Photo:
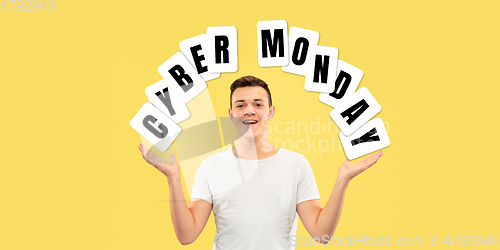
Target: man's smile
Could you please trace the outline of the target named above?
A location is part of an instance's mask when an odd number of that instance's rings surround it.
[[[258,122],[257,120],[251,119],[244,119],[242,122],[243,124],[248,125],[257,124]]]

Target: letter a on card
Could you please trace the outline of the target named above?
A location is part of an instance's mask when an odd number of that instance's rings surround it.
[[[208,70],[210,73],[227,72],[236,72],[238,69],[237,42],[237,31],[236,27],[232,26],[224,26],[220,27],[208,27],[206,31],[207,37],[207,58]]]
[[[208,68],[206,58],[206,34],[202,34],[182,41],[179,44],[181,51],[184,55],[186,57],[201,76],[205,82],[219,77],[221,73],[212,73],[208,72]]]
[[[146,102],[141,108],[138,112],[133,118],[130,122],[130,126],[134,129],[151,143],[157,147],[162,152],[166,151],[175,139],[181,132],[181,128],[150,103]]]
[[[382,110],[380,105],[366,87],[362,87],[344,101],[336,108],[330,112],[330,116],[345,135],[349,136],[374,116]]]
[[[390,141],[385,127],[381,118],[377,118],[370,121],[365,124],[354,133],[348,137],[343,134],[343,132],[338,133],[345,152],[348,159],[351,160],[386,147],[390,145]]]
[[[318,92],[322,92],[331,93],[334,89],[335,79],[337,72],[338,53],[338,49],[334,47],[320,46],[316,46],[308,53],[305,79],[305,90],[309,91]]]
[[[172,89],[182,102],[187,103],[200,93],[207,87],[206,83],[197,72],[196,70],[181,52],[178,52],[171,57],[161,65],[158,67],[158,71],[167,83],[169,90]]]
[[[283,71],[304,76],[306,75],[306,61],[308,52],[313,48],[316,47],[319,39],[319,33],[316,31],[309,30],[293,26],[290,28],[289,35],[289,51],[290,61],[288,66],[281,67]]]
[[[321,93],[319,96],[319,100],[324,103],[330,106],[335,108],[339,104],[348,97],[355,92],[363,76],[363,71],[339,59],[338,62],[337,76],[335,82],[335,88],[333,92],[329,93]]]
[[[151,104],[152,104],[164,114],[172,120],[177,124],[191,116],[185,104],[171,91],[169,91],[169,88],[165,80],[160,80],[154,84],[149,86],[145,90],[146,94]]]
[[[259,21],[257,24],[258,62],[260,67],[285,66],[289,64],[289,51],[288,47],[287,24],[286,20],[274,20],[272,21]]]

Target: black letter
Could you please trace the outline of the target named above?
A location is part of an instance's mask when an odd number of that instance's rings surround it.
[[[171,75],[176,81],[182,89],[186,92],[194,86],[193,81],[189,75],[185,74],[185,72],[181,65],[176,65],[169,69],[169,72]],[[185,79],[187,83],[186,85],[183,80],[184,79]]]
[[[329,56],[325,55],[325,58],[323,64],[321,58],[323,56],[319,55],[316,55],[315,62],[314,71],[314,75],[313,82],[319,82],[319,74],[321,71],[321,76],[322,80],[321,83],[327,83],[328,70],[329,62]]]
[[[168,130],[166,126],[161,123],[158,126],[160,130],[160,131],[153,127],[150,123],[150,122],[154,124],[157,120],[156,118],[151,115],[147,115],[143,120],[143,125],[152,133],[157,137],[161,139],[165,138],[167,136],[168,132]]]
[[[306,60],[307,52],[309,45],[308,39],[301,37],[297,39],[295,44],[292,56],[292,62],[296,65],[302,65]],[[301,57],[299,58],[298,59],[300,47],[301,43],[302,45]]]
[[[348,117],[349,117],[347,121],[347,122],[349,125],[361,115],[369,106],[367,102],[363,99],[357,103],[340,114],[343,118]]]
[[[345,91],[346,92],[352,78],[350,74],[346,73],[345,71],[341,71],[338,76],[335,82],[335,90],[331,93],[329,95],[335,98],[340,99],[345,95]],[[345,80],[341,89],[340,87],[342,83],[343,78],[345,78]]]
[[[208,71],[207,66],[203,66],[201,65],[201,61],[205,60],[205,59],[204,55],[199,55],[198,52],[199,51],[202,49],[200,44],[195,46],[191,47],[190,50],[192,54],[198,74],[204,73],[204,72]]]
[[[359,138],[351,141],[352,146],[354,146],[360,143],[375,141],[380,141],[380,139],[378,135],[376,135],[377,131],[376,128],[374,128]]]
[[[168,87],[167,87],[163,89],[163,94],[159,91],[155,93],[157,96],[167,108],[171,116],[175,115],[176,113],[172,106],[170,97],[168,91]]]
[[[215,36],[215,49],[216,63],[221,63],[221,52],[223,55],[223,63],[229,63],[229,53],[228,48],[229,44],[229,40],[227,36]]]
[[[271,35],[270,30],[261,30],[262,54],[263,58],[264,58],[268,57],[267,50],[268,50],[267,46],[268,44],[271,57],[276,57],[277,50],[278,44],[279,42],[279,57],[284,57],[284,46],[283,29],[275,29],[274,32],[274,36],[272,42],[271,39]]]

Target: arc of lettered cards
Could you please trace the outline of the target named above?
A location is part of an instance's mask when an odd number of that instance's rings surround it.
[[[329,115],[341,130],[339,136],[347,158],[351,160],[389,146],[390,142],[387,131],[381,118],[369,120],[382,110],[380,105],[366,87],[356,90],[364,74],[362,70],[338,58],[338,48],[318,45],[319,32],[293,26],[288,30],[286,20],[273,20],[271,21],[258,21],[257,26],[258,62],[261,67],[281,67],[284,72],[305,76],[304,87],[306,91],[319,92],[319,100],[334,108]],[[149,101],[136,114],[130,122],[131,127],[162,151],[167,149],[181,132],[181,128],[177,124],[191,117],[186,104],[207,88],[206,82],[219,77],[221,73],[238,71],[237,38],[237,29],[233,26],[207,27],[206,33],[181,41],[179,45],[181,52],[177,52],[158,67],[158,71],[164,79],[147,87],[145,91]]]

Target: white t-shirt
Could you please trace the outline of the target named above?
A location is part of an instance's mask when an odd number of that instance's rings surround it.
[[[209,156],[202,162],[196,173],[192,191],[191,198],[203,199],[213,204],[213,212],[217,229],[213,245],[213,250],[237,249],[254,250],[268,249],[279,250],[286,250],[295,249],[289,237],[296,234],[298,216],[296,212],[296,205],[304,201],[315,199],[321,199],[319,193],[312,170],[306,158],[301,154],[281,148],[274,156],[260,160],[247,160],[235,157],[230,148],[224,152]]]

